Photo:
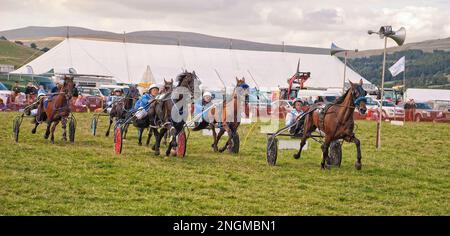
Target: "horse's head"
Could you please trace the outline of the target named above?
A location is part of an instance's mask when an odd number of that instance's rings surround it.
[[[358,110],[360,114],[364,115],[366,113],[367,109],[366,105],[367,101],[366,97],[367,93],[362,87],[363,83],[362,78],[359,83],[353,83],[350,81],[349,81],[351,86],[352,96],[352,100],[355,106]]]
[[[173,79],[170,79],[170,81],[167,81],[165,78],[164,80],[164,84],[163,91],[167,93],[172,91],[173,87]]]
[[[200,87],[201,82],[194,71],[192,73],[186,71],[177,76],[177,79],[178,83],[177,87],[184,87],[188,89],[192,97],[197,97],[201,96],[201,91],[199,85]]]
[[[73,93],[73,89],[75,86],[75,84],[73,80],[73,77],[66,76],[64,79],[63,87],[62,89],[64,93],[65,93],[67,97],[72,97]]]
[[[240,79],[237,77],[236,77],[236,81],[235,94],[240,96],[244,96],[249,94],[249,85],[245,82],[245,78],[243,76],[242,79]]]

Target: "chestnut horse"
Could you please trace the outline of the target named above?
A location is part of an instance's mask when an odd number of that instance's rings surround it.
[[[236,76],[236,85],[231,96],[231,101],[227,102],[225,100],[222,104],[222,108],[220,112],[218,108],[213,108],[209,111],[210,117],[215,117],[208,127],[212,129],[213,138],[214,142],[213,141],[212,147],[215,152],[222,152],[227,149],[231,151],[234,150],[238,150],[239,147],[235,147],[235,145],[233,142],[233,137],[237,134],[237,130],[240,124],[240,116],[242,109],[240,102],[248,93],[248,86],[245,81],[245,78],[239,79]],[[228,139],[223,147],[219,149],[218,145],[221,138],[226,131],[228,135]],[[216,134],[215,127],[217,123],[222,123],[218,133]]]
[[[337,99],[334,103],[330,104],[324,108],[322,113],[318,110],[318,106],[312,106],[306,114],[304,122],[304,131],[299,150],[297,154],[294,154],[294,158],[300,158],[302,149],[306,143],[306,140],[311,137],[312,133],[317,128],[325,134],[324,141],[321,147],[322,148],[323,156],[321,164],[321,169],[330,168],[329,161],[328,150],[331,142],[340,139],[355,143],[357,150],[357,160],[355,164],[355,169],[360,170],[362,166],[361,161],[361,157],[360,140],[355,136],[354,129],[354,122],[353,117],[354,109],[357,108],[360,113],[364,115],[367,110],[365,97],[367,93],[362,87],[363,82],[361,79],[359,84],[355,84],[349,81],[351,86],[344,95]]]
[[[47,102],[47,106],[44,106],[44,99],[41,100],[39,105],[38,110],[35,121],[35,127],[31,130],[34,135],[38,126],[42,122],[47,122],[47,127],[46,132],[44,138],[47,139],[51,133],[51,143],[54,144],[54,132],[59,122],[61,121],[63,131],[62,138],[65,142],[67,140],[66,133],[66,129],[67,119],[70,114],[70,109],[69,102],[73,95],[74,83],[72,77],[65,77],[63,85],[59,92],[56,94]],[[53,122],[53,126],[51,126]]]

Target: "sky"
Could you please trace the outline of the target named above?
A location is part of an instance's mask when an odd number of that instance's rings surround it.
[[[105,30],[118,33],[145,30],[160,30],[185,31],[260,42],[280,44],[283,40],[286,44],[329,48],[332,41],[342,48],[363,50],[382,48],[384,42],[375,35],[368,35],[367,30],[377,30],[383,25],[391,25],[395,31],[403,26],[406,30],[406,43],[434,39],[450,37],[450,0],[365,0],[361,1],[351,0],[316,0],[312,1],[288,0],[126,0],[0,0],[0,31],[29,26],[76,26],[99,30]],[[390,40],[388,46],[395,46],[395,42]]]

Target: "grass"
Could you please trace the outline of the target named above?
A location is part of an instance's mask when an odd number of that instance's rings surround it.
[[[12,141],[12,119],[18,113],[0,113],[0,209],[0,215],[450,215],[450,126],[446,124],[420,123],[408,123],[402,127],[383,123],[382,152],[374,149],[375,133],[375,122],[358,121],[356,133],[362,142],[363,168],[360,172],[354,169],[356,152],[354,144],[344,144],[343,149],[344,154],[342,167],[326,171],[320,171],[321,154],[319,144],[313,142],[299,161],[292,158],[293,150],[280,151],[277,166],[269,167],[265,161],[266,137],[259,133],[259,125],[252,129],[250,125],[240,126],[241,148],[239,155],[221,154],[214,153],[210,148],[211,138],[192,131],[188,143],[187,158],[157,158],[148,147],[138,147],[135,128],[131,129],[123,154],[119,156],[114,154],[112,137],[108,138],[101,136],[93,137],[90,133],[90,114],[76,114],[78,124],[75,145],[61,141],[61,130],[58,126],[55,145],[43,139],[44,127],[39,127],[37,134],[31,135],[31,123],[25,119],[22,125],[19,143]],[[104,133],[107,120],[103,116],[98,133]],[[249,139],[244,141],[249,131]]]
[[[29,47],[16,44],[16,43],[5,40],[0,40],[0,64],[7,64],[14,65],[16,70],[20,66],[25,64],[40,56],[43,52],[33,49]]]

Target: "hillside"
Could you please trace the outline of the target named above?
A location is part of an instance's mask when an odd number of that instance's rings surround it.
[[[0,40],[0,64],[9,64],[14,65],[16,69],[17,68],[22,65],[34,59],[42,54],[43,52],[31,48],[26,46],[19,45],[15,43],[5,40]]]
[[[196,33],[175,31],[138,31],[125,34],[126,41],[132,43],[164,44],[165,45],[178,45],[214,48],[222,48],[226,49],[230,48],[230,38],[219,37]],[[31,26],[23,28],[4,31],[0,31],[0,36],[4,36],[10,40],[33,41],[42,41],[42,39],[53,39],[58,38],[61,40],[67,36],[67,26],[57,27],[41,27]],[[100,31],[77,27],[69,26],[69,37],[82,38],[89,38],[113,41],[123,41],[125,35],[104,31]],[[261,43],[237,39],[232,39],[232,48],[236,49],[270,51],[282,51],[283,47],[279,44],[271,44]],[[306,47],[289,45],[285,45],[284,50],[287,52],[300,52],[314,54],[328,54],[330,50],[326,48]]]
[[[450,36],[449,38],[429,40],[418,42],[407,43],[401,46],[387,48],[387,53],[390,54],[397,52],[412,50],[421,50],[425,52],[432,52],[435,50],[450,51]],[[349,55],[350,58],[357,58],[375,56],[383,54],[383,49],[378,49],[376,50],[365,50],[354,53],[350,52]],[[383,46],[381,42],[380,48]]]
[[[439,88],[450,89],[450,51],[444,51],[436,50],[433,52],[425,52],[421,50],[406,50],[387,55],[386,62],[385,87],[391,87],[395,85],[403,84],[403,73],[400,74],[393,78],[388,69],[391,66],[399,59],[404,56],[406,61],[406,83],[407,87],[424,88]],[[377,85],[380,85],[382,65],[382,54],[368,57],[350,59],[349,64],[365,78]]]

